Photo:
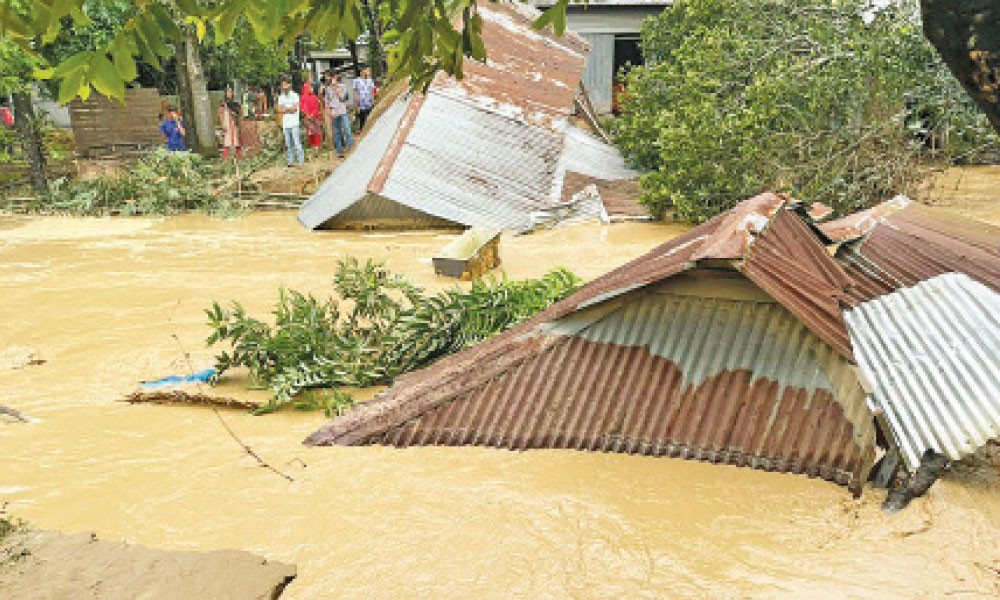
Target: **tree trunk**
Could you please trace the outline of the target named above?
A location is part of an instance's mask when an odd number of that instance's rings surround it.
[[[371,75],[374,80],[379,81],[385,74],[385,66],[380,38],[381,38],[380,24],[376,19],[371,4],[368,0],[361,0],[361,6],[368,21],[369,29],[369,40],[368,65],[371,69]]]
[[[178,90],[186,134],[185,143],[192,150],[207,157],[217,155],[213,110],[207,88],[199,53],[199,44],[194,28],[186,24],[184,28],[184,38],[176,47]]]
[[[35,193],[40,196],[47,194],[48,190],[46,171],[46,163],[39,122],[35,116],[29,91],[13,92],[13,104],[15,119],[15,127],[20,137],[22,148],[28,163],[28,174],[31,185]]]
[[[1000,0],[920,0],[924,34],[936,49],[950,70],[985,114],[996,131],[1000,134]]]
[[[356,40],[347,40],[347,47],[350,53],[352,63],[355,77],[360,76],[361,66],[358,55],[357,44]]]

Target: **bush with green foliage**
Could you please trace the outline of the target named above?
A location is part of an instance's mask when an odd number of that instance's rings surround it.
[[[820,2],[813,0],[677,0],[660,15],[643,23],[642,48],[646,64],[629,72],[621,102],[623,113],[612,125],[617,142],[625,154],[643,171],[641,200],[659,218],[671,212],[688,221],[702,221],[743,199],[765,190],[785,190],[805,201],[821,201],[843,213],[913,189],[927,173],[928,161],[967,158],[978,149],[996,145],[996,137],[987,122],[948,71],[921,32],[916,0],[906,0],[875,11],[867,0]]]
[[[196,210],[217,214],[228,214],[237,208],[234,200],[229,194],[215,194],[213,188],[213,171],[202,156],[188,152],[172,152],[161,148],[144,155],[122,175],[111,174],[92,179],[79,179],[71,181],[60,179],[52,183],[49,197],[39,201],[39,209],[83,215],[160,215]]]
[[[352,399],[341,387],[363,387],[388,384],[399,374],[426,366],[438,358],[465,348],[532,316],[577,289],[581,281],[566,269],[555,269],[538,280],[474,279],[469,290],[454,288],[429,296],[408,280],[387,270],[384,264],[369,260],[362,264],[354,256],[340,259],[333,283],[336,298],[319,299],[311,295],[282,289],[273,313],[274,325],[249,316],[237,301],[224,309],[217,301],[206,312],[212,332],[206,342],[210,346],[226,341],[232,348],[217,355],[215,380],[233,367],[247,367],[254,385],[272,390],[272,400],[257,412],[268,412],[291,402],[298,408],[325,408],[329,414],[351,404]],[[335,388],[332,392],[311,391],[294,398],[298,393],[311,388]]]
[[[261,149],[258,154],[236,161],[208,159],[192,152],[174,152],[158,148],[142,156],[120,174],[107,174],[91,179],[58,179],[50,184],[49,196],[35,200],[32,208],[40,212],[61,212],[79,215],[119,215],[124,216],[173,214],[190,211],[198,211],[226,217],[243,210],[245,205],[233,193],[233,180],[245,177],[259,169],[275,164],[282,153],[275,133],[261,135]]]

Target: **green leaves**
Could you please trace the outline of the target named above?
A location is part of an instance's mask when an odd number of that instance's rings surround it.
[[[66,75],[64,75],[59,87],[58,95],[57,99],[59,103],[64,104],[70,101],[78,95],[82,86],[85,73],[83,69],[78,69]]]
[[[565,30],[566,20],[566,11],[569,0],[558,0],[556,3],[547,9],[534,21],[533,26],[536,29],[542,29],[551,25],[555,34],[562,36]]]
[[[422,290],[401,276],[389,272],[383,263],[361,262],[350,256],[340,259],[334,280],[335,299],[322,300],[291,290],[281,289],[273,314],[274,326],[247,316],[241,305],[233,302],[228,310],[215,303],[205,311],[211,331],[207,344],[229,343],[232,352],[221,352],[216,359],[216,377],[232,367],[248,367],[254,380],[272,389],[272,399],[263,412],[269,412],[289,403],[300,409],[322,408],[332,413],[346,407],[352,400],[337,388],[389,384],[396,375],[423,367],[440,357],[474,344],[529,317],[575,290],[581,282],[566,269],[557,269],[538,280],[512,282],[505,279],[475,280],[467,292],[456,287],[433,296],[424,296]],[[332,393],[299,393],[306,389],[335,387]]]
[[[115,68],[120,78],[124,81],[133,81],[137,76],[137,68],[133,56],[134,51],[132,46],[127,39],[123,37],[115,41],[111,47],[111,53],[113,57]]]
[[[958,89],[916,28],[915,2],[890,3],[868,24],[861,17],[866,0],[846,0],[820,8],[810,0],[677,0],[661,15],[644,23],[641,46],[647,63],[626,75],[627,90],[618,97],[623,113],[613,124],[616,141],[633,163],[643,170],[641,199],[657,216],[673,212],[678,218],[699,222],[765,189],[786,191],[806,202],[820,201],[844,212],[913,190],[922,178],[927,162],[991,141],[987,127],[968,137],[942,134],[979,120],[957,93]],[[936,153],[929,153],[905,124],[919,122],[917,129],[938,137]]]
[[[38,74],[64,80],[59,87],[66,94],[84,94],[92,87],[115,94],[136,74],[136,57],[158,69],[162,58],[168,57],[182,37],[184,27],[195,27],[200,41],[209,22],[213,25],[216,45],[232,40],[241,22],[248,24],[258,42],[274,48],[288,48],[300,34],[307,34],[311,40],[336,48],[345,39],[356,40],[371,28],[365,6],[369,8],[383,33],[394,77],[409,77],[414,89],[427,86],[439,70],[461,78],[466,56],[484,62],[487,51],[482,39],[483,20],[476,7],[488,0],[367,0],[367,6],[360,0],[214,0],[208,3],[197,0],[120,0],[130,14],[111,41],[104,40],[89,49],[84,62],[69,67],[40,64]],[[99,16],[100,5],[79,0],[37,0],[36,2],[0,3],[0,27],[26,52],[36,52],[56,39],[67,16],[77,28],[91,22],[88,10]],[[560,0],[535,22],[536,28],[551,27],[558,35],[564,32],[568,0]],[[107,69],[109,57],[115,71]],[[118,82],[113,81],[112,73],[117,73]]]
[[[92,84],[98,92],[110,98],[124,100],[124,84],[123,79],[119,72],[106,56],[102,55],[98,55],[93,60],[87,73]]]

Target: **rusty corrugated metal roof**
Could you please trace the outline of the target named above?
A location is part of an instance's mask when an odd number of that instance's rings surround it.
[[[872,384],[875,401],[885,413],[906,463],[912,470],[919,466],[924,451],[931,449],[957,460],[1000,435],[1000,294],[963,274],[949,272],[861,304],[846,313],[859,364]]]
[[[783,209],[773,217],[759,236],[755,238],[740,267],[742,273],[783,304],[805,324],[846,358],[852,361],[851,344],[841,311],[842,305],[850,302],[850,296],[846,293],[850,280],[842,268],[828,253],[818,239],[794,212]]]
[[[390,443],[404,445],[435,443],[492,445],[507,448],[570,447],[686,457],[816,475],[857,488],[871,463],[874,435],[863,392],[851,370],[850,344],[836,304],[848,278],[794,211],[795,203],[781,195],[763,193],[595,281],[526,323],[399,379],[390,390],[335,419],[306,439],[309,444]],[[683,272],[717,283],[693,292],[664,287],[671,282],[685,283]]]
[[[819,226],[830,237],[843,244],[836,254],[851,276],[856,301],[869,300],[888,291],[911,286],[941,274],[953,272],[964,273],[995,290],[1000,290],[1000,228],[986,223],[964,218],[947,211],[910,202],[900,198],[854,215]]]
[[[903,196],[897,196],[891,200],[877,205],[871,208],[853,213],[842,218],[818,225],[820,229],[834,241],[845,241],[863,236],[881,220],[885,217],[905,208],[911,205],[911,201]]]
[[[314,228],[316,222],[338,225],[342,212],[368,194],[378,194],[391,201],[437,218],[468,226],[520,230],[531,226],[530,213],[558,205],[567,163],[579,165],[578,153],[566,157],[567,139],[578,135],[568,123],[587,51],[587,43],[572,33],[561,36],[531,28],[535,10],[516,2],[481,3],[476,9],[483,19],[482,37],[489,56],[487,62],[465,61],[463,79],[456,80],[439,73],[424,94],[409,95],[390,141],[377,147],[379,159],[360,173],[337,168],[327,181],[365,179],[368,183],[363,193],[333,194],[348,186],[327,183],[302,207],[303,223]],[[370,153],[368,135],[360,141],[356,152]],[[591,159],[616,153],[600,141],[608,152],[587,154]],[[364,215],[364,205],[353,210],[351,222]],[[623,168],[614,168],[613,173],[618,176]],[[385,216],[373,213],[373,221]]]
[[[851,365],[777,303],[658,294],[640,294],[623,300],[609,315],[595,310],[594,321],[577,332],[578,323],[553,323],[543,350],[478,384],[438,398],[427,410],[353,442],[393,444],[399,446],[434,444],[489,446],[520,450],[532,448],[567,448],[681,457],[817,476],[858,488],[872,463],[874,436],[862,389],[853,382]]]
[[[810,218],[815,222],[819,223],[828,220],[834,216],[834,208],[820,202],[814,202],[809,206],[807,213]]]

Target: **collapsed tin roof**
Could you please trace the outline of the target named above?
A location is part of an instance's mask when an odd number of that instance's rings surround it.
[[[562,447],[696,458],[773,470],[808,473],[859,489],[874,457],[874,431],[864,392],[854,376],[850,345],[838,302],[847,278],[795,211],[798,204],[783,195],[765,194],[752,199],[598,279],[530,321],[417,372],[400,377],[390,390],[327,424],[306,441],[310,444],[468,444],[515,448]]]
[[[869,276],[859,278],[851,254],[832,256],[832,248],[875,238],[876,225],[856,226],[861,221],[886,222],[888,231],[911,228],[928,236],[928,212],[900,201],[817,229],[800,205],[784,195],[765,194],[751,199],[597,279],[529,321],[423,369],[400,377],[392,388],[331,421],[308,437],[305,444],[482,445],[513,449],[570,448],[684,457],[817,476],[859,489],[872,466],[875,441],[872,407],[886,411],[893,439],[911,470],[928,447],[956,459],[1000,432],[1000,323],[997,316],[1000,295],[972,278],[938,273],[941,269],[961,270],[961,264],[935,265],[917,285],[873,287]],[[932,224],[940,245],[993,253],[1000,238],[985,234],[981,223],[951,221]],[[998,276],[999,262],[986,267],[974,256],[980,280]],[[913,260],[912,246],[889,246],[896,261]],[[921,364],[901,370],[900,355]]]
[[[466,61],[462,80],[439,74],[425,93],[402,94],[377,118],[352,154],[331,175],[300,209],[299,220],[307,227],[396,225],[403,223],[428,225],[455,224],[496,229],[525,229],[531,225],[530,213],[559,206],[568,168],[603,180],[635,178],[615,149],[569,124],[588,48],[586,42],[568,31],[563,37],[531,28],[537,11],[519,3],[482,3],[476,8],[483,19],[482,37],[489,57],[486,63]]]

